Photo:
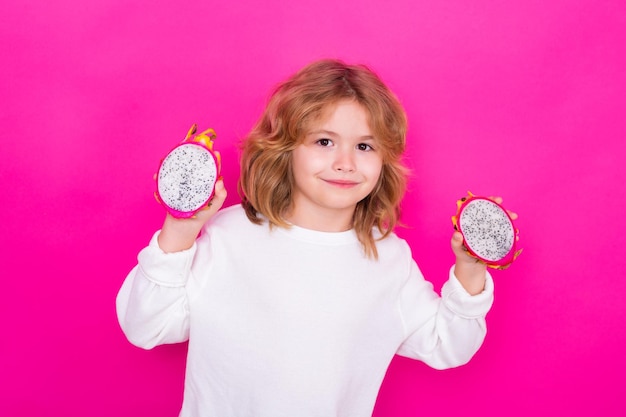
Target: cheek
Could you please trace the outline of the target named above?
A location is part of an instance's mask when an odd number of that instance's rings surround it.
[[[305,173],[313,174],[323,170],[327,164],[326,159],[321,155],[315,152],[309,152],[305,153],[294,154],[293,163],[293,171],[299,171]]]
[[[312,155],[300,152],[296,153],[294,151],[292,162],[292,173],[295,180],[299,183],[305,181],[319,170],[318,168],[317,159]]]
[[[374,158],[369,161],[365,168],[369,178],[377,182],[382,173],[382,169],[383,165],[382,159],[378,158]]]
[[[382,163],[378,164],[370,165],[365,174],[368,180],[369,188],[367,192],[368,195],[376,191],[380,185],[380,181],[382,174]]]

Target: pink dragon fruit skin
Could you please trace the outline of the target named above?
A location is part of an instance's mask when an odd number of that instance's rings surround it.
[[[219,177],[221,165],[219,152],[213,151],[213,142],[216,137],[214,130],[209,129],[195,136],[197,127],[194,123],[183,141],[172,149],[160,162],[159,171],[155,174],[156,186],[155,197],[174,218],[189,218],[194,216],[196,212],[207,206],[213,196],[215,184]]]
[[[463,235],[465,247],[470,255],[478,259],[490,267],[496,269],[507,269],[523,250],[516,250],[519,232],[515,227],[512,219],[507,210],[491,198],[474,196],[470,191],[467,196],[457,201],[457,213],[452,218],[453,226]]]

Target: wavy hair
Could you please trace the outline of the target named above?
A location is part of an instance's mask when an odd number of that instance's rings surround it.
[[[365,109],[369,117],[369,126],[377,141],[383,160],[383,165],[380,177],[372,192],[357,204],[353,217],[352,226],[368,257],[378,258],[373,228],[377,227],[381,234],[380,239],[387,237],[398,223],[400,215],[399,208],[407,184],[407,170],[402,161],[406,143],[407,119],[404,109],[395,95],[372,70],[363,65],[348,65],[338,60],[320,60],[310,64],[276,87],[271,96],[263,113],[241,145],[241,174],[237,185],[247,217],[256,224],[262,224],[262,216],[269,220],[270,226],[289,227],[284,218],[291,207],[294,182],[292,170],[292,151],[303,139],[310,124],[320,119],[328,108],[342,100],[354,100]]]

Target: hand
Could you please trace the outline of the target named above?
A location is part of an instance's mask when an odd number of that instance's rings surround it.
[[[456,259],[454,273],[466,290],[471,294],[479,294],[484,288],[486,270],[486,266],[483,262],[469,254],[463,243],[463,237],[460,232],[456,231],[452,234],[451,242],[451,246]],[[488,197],[498,204],[502,204],[502,197]],[[514,220],[518,217],[516,213],[507,210],[510,217]]]
[[[201,209],[192,218],[181,219],[175,218],[168,213],[158,238],[159,247],[166,253],[182,251],[191,247],[203,227],[214,214],[222,207],[227,195],[222,178],[215,183],[215,191],[213,196],[205,208]]]

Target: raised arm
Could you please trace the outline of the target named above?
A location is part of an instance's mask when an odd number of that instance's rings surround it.
[[[188,314],[187,283],[190,277],[196,247],[195,241],[203,226],[221,207],[226,197],[226,191],[221,180],[217,182],[215,194],[208,207],[198,212],[193,219],[176,219],[168,214],[160,231],[154,236],[149,245],[139,253],[138,264],[127,276],[117,296],[116,307],[119,324],[130,342],[139,347],[149,349],[160,344],[181,342],[187,340],[189,327]]]

